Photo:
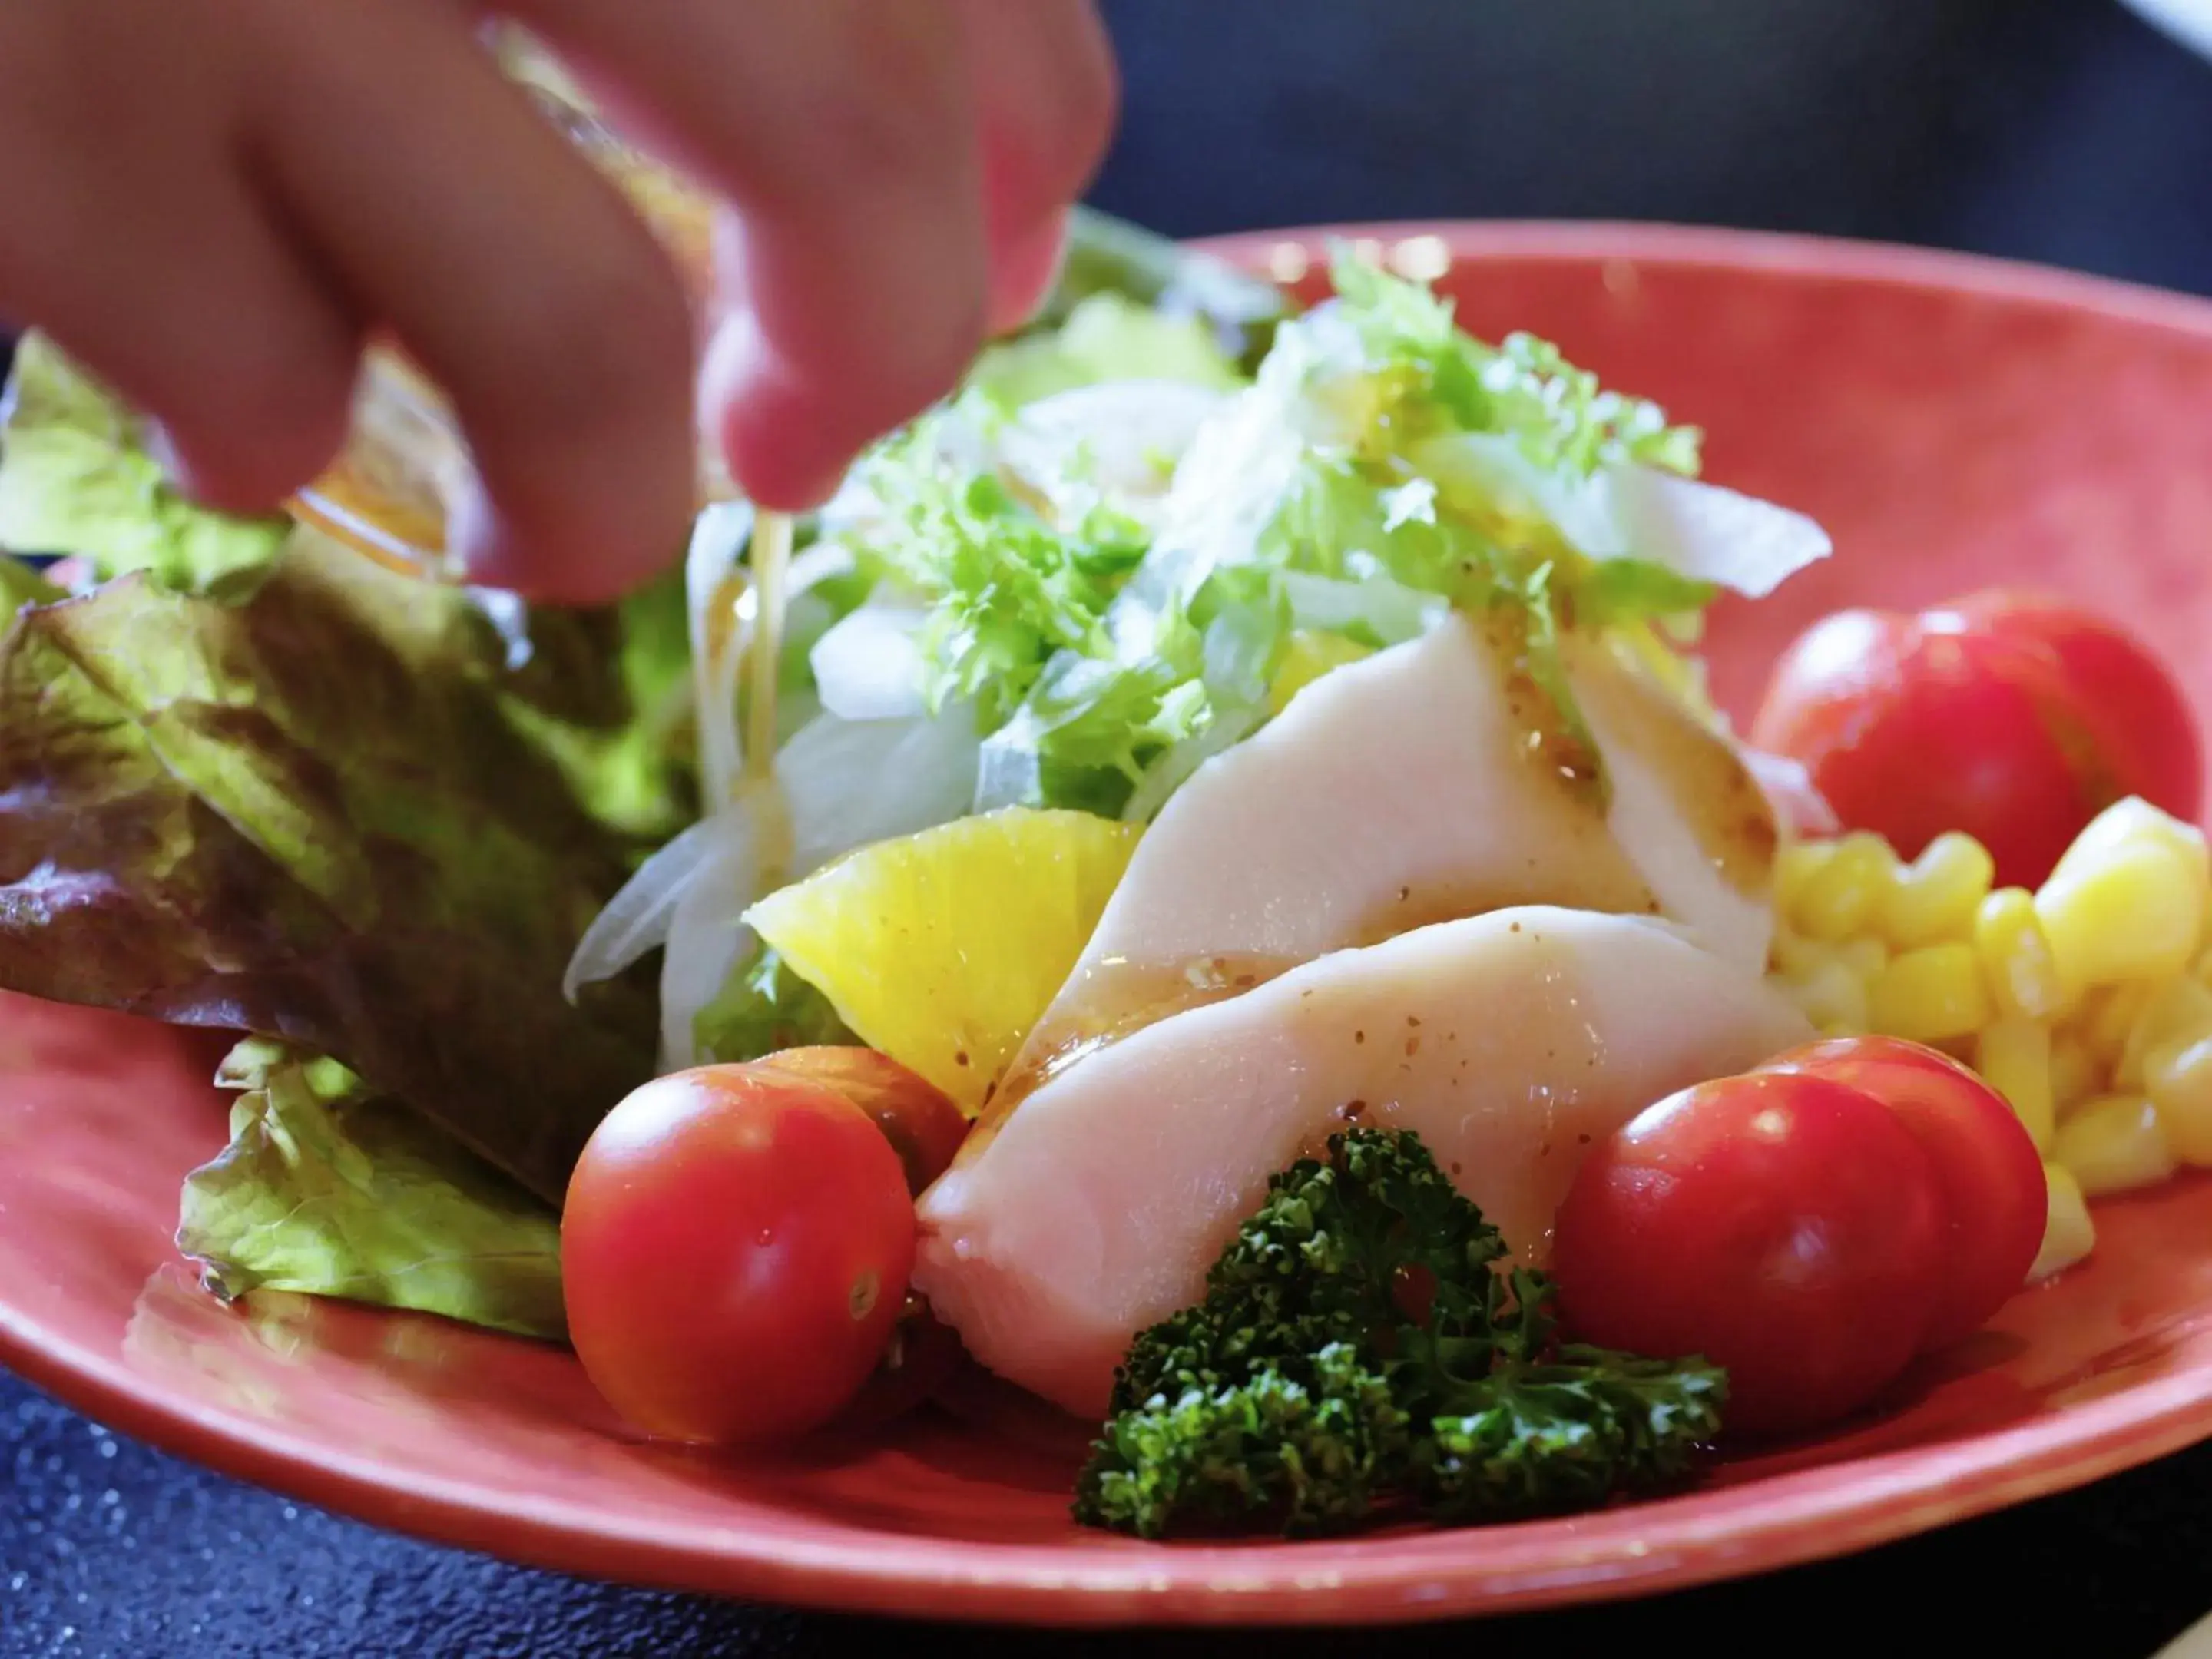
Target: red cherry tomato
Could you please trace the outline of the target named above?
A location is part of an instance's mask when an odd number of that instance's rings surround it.
[[[1943,830],[1965,830],[1990,850],[2000,884],[2038,885],[2089,819],[2114,801],[2135,794],[2189,822],[2201,808],[2203,763],[2193,714],[2175,681],[2147,650],[2118,628],[2057,601],[1990,592],[1912,616],[1857,609],[1833,614],[1803,635],[1779,659],[1751,733],[1754,746],[1797,761],[1845,828],[1876,831],[1909,858]]]
[[[1726,1421],[1732,1432],[1763,1435],[1803,1430],[1864,1406],[1900,1373],[1921,1346],[1942,1286],[1943,1221],[1938,1179],[1928,1154],[1896,1115],[1861,1091],[1811,1074],[1773,1072],[1703,1083],[1650,1107],[1591,1152],[1557,1216],[1553,1265],[1564,1322],[1582,1340],[1659,1358],[1702,1354],[1730,1373]]]
[[[827,1086],[767,1066],[714,1066],[659,1079],[629,1095],[596,1130],[571,1178],[562,1223],[562,1271],[571,1340],[591,1379],[623,1417],[648,1434],[699,1443],[781,1440],[822,1425],[844,1408],[870,1376],[900,1315],[916,1245],[911,1200],[901,1158],[866,1111]]]
[[[1800,1073],[1826,1078],[1869,1094],[1897,1115],[1932,1160],[1945,1214],[1944,1265],[1935,1311],[1923,1346],[1929,1349],[1948,1346],[1977,1330],[2021,1287],[2039,1249],[2047,1220],[2047,1188],[2041,1159],[2027,1130],[2004,1099],[1972,1072],[1936,1051],[1895,1038],[1874,1036],[1821,1041],[1776,1057],[1759,1071]]]
[[[906,1167],[911,1191],[917,1195],[949,1167],[971,1126],[950,1098],[923,1078],[885,1054],[863,1047],[823,1046],[785,1049],[753,1063],[756,1069],[825,1085],[865,1110],[889,1139]]]

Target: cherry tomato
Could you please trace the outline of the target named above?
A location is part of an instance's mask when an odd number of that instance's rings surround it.
[[[1797,760],[1844,828],[1876,831],[1909,858],[1943,830],[1965,830],[1990,849],[2000,884],[2038,885],[2081,829],[2107,805],[2135,794],[2189,822],[2200,809],[2203,765],[2193,714],[2174,680],[2143,647],[2114,626],[2057,601],[1989,592],[1912,616],[1865,610],[1838,611],[1808,630],[1779,659],[1751,733],[1754,746]]]
[[[1650,1107],[1591,1151],[1557,1216],[1553,1264],[1564,1322],[1582,1340],[1662,1358],[1700,1353],[1730,1373],[1726,1421],[1731,1431],[1761,1436],[1805,1429],[1863,1407],[1897,1376],[1921,1347],[1942,1285],[1944,1217],[1933,1162],[1896,1115],[1861,1091],[1810,1073],[1777,1072],[1702,1083]]]
[[[1917,1139],[1934,1166],[1945,1216],[1942,1277],[1924,1348],[1942,1347],[1975,1332],[2021,1287],[2039,1249],[2047,1220],[2048,1197],[2042,1161],[2027,1130],[2005,1100],[1974,1073],[1936,1051],[1900,1039],[1871,1036],[1818,1042],[1776,1057],[1759,1071],[1800,1073],[1826,1078],[1867,1093],[1893,1111]]]
[[[786,1048],[754,1063],[755,1068],[825,1085],[863,1109],[887,1137],[906,1166],[910,1189],[917,1196],[950,1165],[971,1126],[948,1097],[915,1073],[879,1052],[860,1046]]]
[[[562,1223],[562,1269],[571,1339],[586,1372],[611,1405],[641,1431],[702,1443],[778,1440],[817,1427],[845,1407],[869,1377],[900,1315],[915,1250],[915,1223],[906,1172],[896,1151],[865,1111],[828,1086],[768,1066],[713,1066],[655,1079],[626,1097],[593,1133],[570,1181]]]

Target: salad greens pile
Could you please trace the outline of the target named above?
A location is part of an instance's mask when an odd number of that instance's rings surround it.
[[[1377,648],[1414,636],[1449,608],[1507,605],[1528,617],[1544,683],[1563,688],[1552,641],[1580,598],[1605,624],[1695,613],[1717,592],[1699,576],[1624,553],[1599,565],[1572,547],[1538,501],[1631,463],[1693,475],[1698,441],[1648,404],[1604,392],[1549,345],[1519,336],[1494,349],[1462,333],[1432,294],[1343,256],[1337,260],[1335,305],[1279,329],[1253,384],[1240,389],[1220,356],[1132,349],[1119,356],[1150,364],[1046,399],[1047,421],[1021,418],[1026,386],[981,379],[968,396],[876,452],[860,468],[846,544],[886,599],[917,617],[921,699],[930,708],[974,702],[985,737],[976,804],[1070,806],[1148,817],[1204,758],[1257,728],[1291,635],[1304,629]],[[978,448],[1002,462],[979,471]]]
[[[504,1329],[560,1334],[553,1216],[578,1151],[602,1115],[653,1070],[847,1037],[826,1001],[747,930],[762,831],[739,778],[751,513],[740,502],[708,507],[679,571],[617,607],[574,612],[396,574],[300,524],[209,514],[171,489],[120,403],[35,336],[21,345],[0,434],[0,548],[60,564],[0,555],[13,621],[0,641],[0,987],[251,1035],[224,1073],[238,1093],[230,1147],[187,1185],[182,1240],[220,1289],[266,1285],[426,1310]],[[804,526],[781,639],[775,769],[789,815],[792,880],[859,846],[1013,802],[1147,819],[1205,760],[1262,726],[1304,678],[1482,608],[1522,622],[1531,672],[1574,718],[1556,643],[1568,629],[1596,629],[1659,660],[1721,589],[1761,593],[1826,545],[1796,516],[1694,482],[1698,438],[1524,337],[1476,342],[1428,289],[1340,257],[1337,300],[1295,316],[1276,289],[1087,216],[1062,289],[1039,329],[986,351],[960,394],[862,458],[836,499]]]
[[[657,1025],[651,975],[619,971],[564,988],[562,972],[589,922],[702,810],[695,621],[682,572],[601,611],[528,607],[510,594],[438,586],[391,572],[289,518],[240,519],[204,510],[171,488],[129,408],[37,334],[19,342],[0,424],[0,584],[13,619],[0,643],[0,987],[246,1034],[218,1080],[235,1094],[228,1147],[185,1183],[179,1242],[225,1296],[265,1286],[419,1310],[526,1335],[562,1336],[556,1209],[576,1154],[601,1115],[654,1069]],[[1048,330],[988,353],[989,372],[1044,386],[1095,377],[1130,346],[1228,362],[1280,309],[1273,289],[1190,264],[1169,245],[1091,219]],[[751,1053],[843,1035],[819,995],[769,957],[714,983],[717,1041]],[[834,581],[800,604],[793,691],[801,708],[812,693],[803,642],[866,596],[830,606]]]
[[[1607,391],[1547,343],[1516,335],[1494,346],[1471,337],[1432,291],[1340,252],[1331,301],[1271,324],[1256,363],[1200,321],[1097,291],[1075,302],[1057,330],[988,352],[961,393],[863,457],[795,562],[776,773],[797,827],[792,880],[867,841],[1011,805],[1066,808],[1147,821],[1206,760],[1261,729],[1302,680],[1477,610],[1516,624],[1528,675],[1552,700],[1564,732],[1583,736],[1559,647],[1570,630],[1603,635],[1698,700],[1695,666],[1675,648],[1723,589],[1760,595],[1828,548],[1819,529],[1797,515],[1695,481],[1699,437],[1646,402]],[[763,965],[746,928],[757,825],[726,781],[738,772],[736,673],[729,664],[702,673],[707,819],[642,872],[579,949],[570,982],[586,983],[662,946],[663,1065],[746,1059],[759,1033],[786,1030],[795,990]],[[703,520],[691,553],[695,617],[743,561],[750,519],[734,508]]]
[[[1503,1271],[1504,1242],[1441,1172],[1415,1133],[1359,1128],[1330,1139],[1325,1159],[1304,1159],[1273,1180],[1267,1198],[1210,1271],[1205,1301],[1139,1335],[1117,1375],[1113,1413],[1078,1483],[1077,1519],[1145,1537],[1269,1527],[1293,1535],[1350,1528],[1386,1506],[1409,1506],[1437,1522],[1471,1522],[1588,1508],[1681,1479],[1718,1431],[1727,1378],[1702,1360],[1659,1361],[1554,1341],[1547,1281],[1530,1270]]]
[[[553,1212],[581,1144],[611,1103],[653,1072],[654,1017],[649,983],[611,981],[573,1006],[561,993],[560,963],[646,851],[696,811],[689,741],[667,705],[687,673],[682,591],[673,580],[604,613],[541,611],[394,574],[301,527],[209,514],[169,489],[122,407],[33,336],[19,349],[0,468],[0,539],[26,551],[66,553],[90,569],[71,597],[15,557],[1,558],[20,609],[0,645],[0,983],[21,992],[258,1036],[226,1069],[241,1095],[229,1150],[187,1185],[183,1243],[226,1289],[267,1284],[420,1309],[552,1337],[561,1331]]]

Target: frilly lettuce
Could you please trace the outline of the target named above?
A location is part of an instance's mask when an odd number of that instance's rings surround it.
[[[1287,295],[1273,283],[1094,210],[1079,205],[1073,212],[1066,259],[1039,321],[1047,328],[1060,328],[1089,299],[1103,294],[1144,307],[1170,319],[1192,319],[1204,325],[1224,354],[1248,372],[1268,350],[1274,330],[1292,309]],[[1122,377],[1136,372],[1124,363],[1109,363],[1104,373]]]
[[[702,1060],[729,1063],[744,1062],[794,1047],[852,1044],[857,1041],[825,996],[792,969],[775,951],[759,947],[750,961],[731,975],[722,992],[697,1013],[694,1037]]]
[[[1224,390],[1242,385],[1243,378],[1211,329],[1195,317],[1169,316],[1118,293],[1091,295],[1076,304],[1059,330],[994,344],[984,351],[967,377],[967,384],[1010,410],[1070,389],[1118,380],[1159,380]]]
[[[975,806],[1051,804],[1147,817],[1202,761],[1263,723],[1292,635],[1336,635],[1349,647],[1381,647],[1413,636],[1455,608],[1505,606],[1526,617],[1531,671],[1576,724],[1553,643],[1563,629],[1619,630],[1643,648],[1693,618],[1725,588],[1758,596],[1828,549],[1825,537],[1800,515],[1696,482],[1699,437],[1648,402],[1607,390],[1547,343],[1522,335],[1490,346],[1455,327],[1449,306],[1424,288],[1340,257],[1334,301],[1277,328],[1254,383],[1234,391],[1139,379],[1054,393],[1012,410],[958,403],[876,451],[860,468],[850,499],[863,505],[838,532],[889,605],[920,619],[919,694],[926,707],[975,701],[986,733]],[[1138,429],[1160,434],[1150,450],[1131,440]],[[879,659],[868,690],[886,696]]]

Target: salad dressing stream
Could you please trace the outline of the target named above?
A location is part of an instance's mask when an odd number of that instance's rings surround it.
[[[752,628],[745,663],[746,687],[744,769],[738,793],[747,802],[757,825],[754,892],[767,895],[784,884],[795,849],[789,804],[775,769],[778,681],[787,599],[787,572],[792,551],[793,526],[787,514],[763,512],[757,517],[750,555]]]

